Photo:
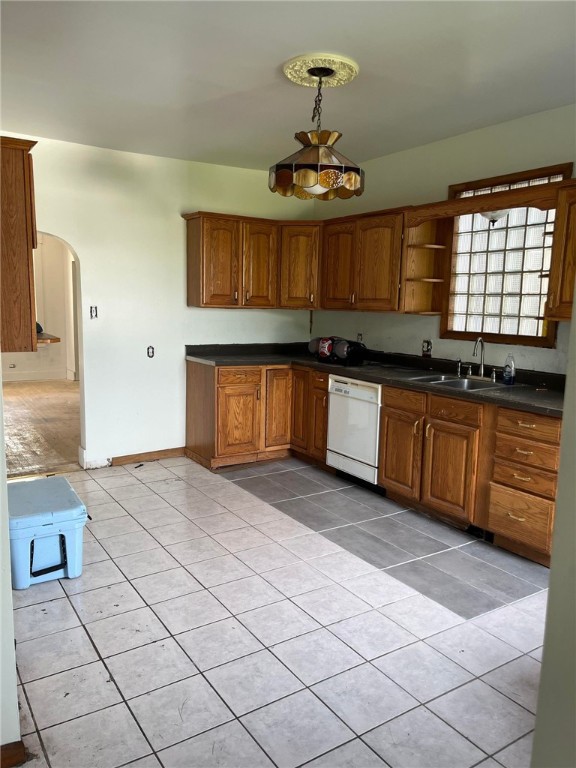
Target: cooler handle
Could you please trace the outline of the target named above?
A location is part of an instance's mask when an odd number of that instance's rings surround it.
[[[34,578],[38,577],[61,570],[67,565],[66,543],[64,534],[59,534],[62,563],[36,571],[32,571],[34,550],[34,540],[31,541],[30,548],[30,575]]]

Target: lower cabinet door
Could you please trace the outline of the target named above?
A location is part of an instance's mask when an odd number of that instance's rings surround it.
[[[291,444],[294,448],[298,448],[306,451],[308,448],[308,400],[309,378],[309,371],[296,369],[292,371],[293,376],[292,381],[292,395],[293,399],[292,416]]]
[[[308,455],[326,461],[327,435],[328,422],[327,424],[328,410],[327,402],[328,398],[327,390],[321,389],[312,389],[310,393],[310,436],[308,450]]]
[[[478,428],[432,419],[427,419],[424,440],[424,462],[421,495],[421,503],[433,509],[461,519],[470,523],[473,517],[476,479],[476,470],[478,447]]]
[[[260,414],[261,408],[259,383],[242,385],[218,386],[217,391],[217,455],[223,456],[256,452],[260,450]]]
[[[410,413],[389,409],[382,409],[382,424],[378,478],[378,484],[392,492],[398,493],[407,498],[419,500],[420,496],[422,443],[422,431],[423,417]]]
[[[289,446],[291,429],[291,410],[292,372],[288,367],[284,369],[270,369],[266,371],[265,447]]]

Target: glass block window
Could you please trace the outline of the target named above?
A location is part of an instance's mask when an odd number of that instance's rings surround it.
[[[464,215],[456,218],[448,316],[448,330],[467,333],[501,334],[536,337],[545,335],[544,309],[548,291],[548,275],[550,267],[555,210],[544,211],[529,207],[511,209],[506,215],[491,221],[483,214]],[[494,186],[467,190],[458,193],[458,197],[468,197],[562,180],[563,175],[552,175]]]

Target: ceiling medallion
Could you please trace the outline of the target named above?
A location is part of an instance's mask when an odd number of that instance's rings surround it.
[[[361,195],[364,189],[364,171],[332,147],[342,135],[337,131],[321,130],[322,86],[327,85],[334,87],[348,83],[359,73],[358,65],[350,59],[332,54],[310,54],[293,58],[284,65],[284,73],[289,79],[298,84],[318,88],[311,120],[316,120],[316,130],[298,132],[294,138],[302,144],[302,149],[269,168],[269,189],[283,196],[295,196],[301,199],[311,199],[328,200]]]

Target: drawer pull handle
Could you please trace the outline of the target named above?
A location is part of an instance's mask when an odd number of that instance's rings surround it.
[[[532,478],[528,476],[524,476],[514,473],[513,472],[513,477],[518,480],[525,482],[532,482]]]
[[[516,516],[509,512],[508,511],[508,516],[514,520],[521,522],[525,522],[526,518]]]
[[[536,424],[532,423],[527,423],[520,420],[517,421],[518,426],[526,428],[536,428]]]
[[[518,453],[522,455],[529,456],[533,455],[533,451],[526,451],[519,448],[515,448],[517,454]]]

